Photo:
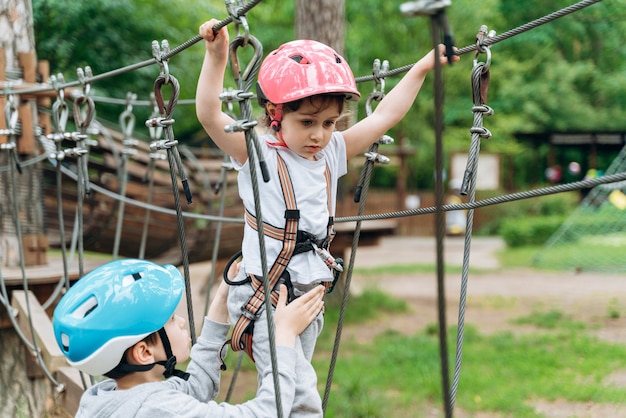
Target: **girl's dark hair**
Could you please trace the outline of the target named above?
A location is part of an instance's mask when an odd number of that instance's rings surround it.
[[[322,94],[318,95],[315,95],[289,102],[283,104],[283,115],[284,115],[290,112],[294,112],[298,110],[304,101],[308,101],[311,103],[315,103],[318,112],[323,110],[335,103],[339,106],[339,114],[343,113],[345,101],[345,96],[338,94]],[[262,122],[269,127],[271,123],[271,119],[266,109]]]
[[[127,364],[127,355],[128,351],[133,347],[131,346],[125,351],[120,361],[117,366],[110,371],[104,374],[104,376],[113,379],[118,379],[123,377],[127,375],[132,372],[123,369],[123,365]],[[153,332],[138,342],[145,342],[151,345],[157,344],[159,340],[158,332]]]

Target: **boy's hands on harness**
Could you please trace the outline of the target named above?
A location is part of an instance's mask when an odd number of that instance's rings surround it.
[[[227,306],[227,299],[229,291],[229,286],[225,281],[221,281],[218,287],[215,295],[207,312],[207,318],[212,321],[225,324],[229,322],[229,318]]]
[[[325,290],[321,284],[293,301],[287,305],[287,287],[281,283],[279,297],[274,316],[276,332],[275,331],[276,344],[291,347],[295,347],[296,339],[317,316],[323,308],[324,304],[323,298]]]

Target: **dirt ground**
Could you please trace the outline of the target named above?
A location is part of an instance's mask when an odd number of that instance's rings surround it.
[[[468,278],[465,324],[477,328],[479,332],[486,334],[513,329],[509,320],[540,311],[556,310],[589,325],[598,338],[614,343],[626,344],[626,278],[622,275],[568,272],[550,273],[521,269],[510,269],[499,265],[495,253],[505,245],[499,238],[482,238],[472,238],[469,255],[471,269]],[[344,328],[343,338],[352,338],[365,343],[378,333],[388,329],[394,329],[400,332],[413,333],[423,329],[427,325],[437,323],[437,283],[435,274],[409,274],[411,275],[353,276],[351,283],[351,292],[357,293],[368,287],[376,287],[408,302],[411,308],[407,314],[394,316],[393,321],[386,320],[356,329]],[[364,268],[385,265],[414,264],[434,265],[436,261],[436,242],[434,238],[410,237],[391,237],[382,239],[379,246],[358,248],[355,267]],[[549,418],[603,418],[626,417],[626,405],[608,405],[586,403],[552,402],[538,400],[533,404],[537,411]],[[461,273],[445,276],[446,314],[448,326],[458,324]],[[450,237],[444,240],[444,264],[462,266],[465,247],[464,238]],[[626,370],[616,370],[604,384],[626,387]],[[440,409],[435,404],[428,416],[437,417],[442,415]],[[196,313],[205,306],[203,302],[194,302]],[[479,414],[476,418],[500,418],[494,415]],[[610,311],[619,313],[619,318],[610,318]],[[470,416],[456,410],[457,417]],[[515,332],[524,332],[518,324]],[[207,267],[194,266],[208,272]]]

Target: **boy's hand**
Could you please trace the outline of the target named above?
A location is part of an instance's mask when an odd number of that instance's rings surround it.
[[[207,318],[215,322],[222,323],[229,323],[229,317],[227,305],[227,299],[229,291],[229,286],[226,282],[222,280],[219,285],[215,295],[208,310],[207,314]]]
[[[324,305],[323,298],[325,291],[324,287],[320,285],[299,297],[287,305],[287,287],[281,283],[279,297],[274,317],[276,328],[276,344],[286,346],[294,347],[296,339],[317,316],[321,311]]]

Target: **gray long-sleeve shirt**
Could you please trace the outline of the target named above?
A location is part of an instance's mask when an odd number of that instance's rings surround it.
[[[218,395],[220,375],[218,353],[226,339],[229,326],[205,319],[201,334],[191,351],[191,360],[186,371],[191,375],[188,381],[175,377],[159,382],[141,384],[127,390],[114,390],[116,385],[114,380],[106,380],[91,387],[82,396],[76,418],[95,418],[134,417],[138,418],[189,417],[215,417],[228,418],[264,417],[273,418],[277,416],[273,377],[271,368],[267,368],[262,374],[261,384],[254,399],[238,405],[233,405],[212,401]],[[294,397],[296,372],[296,352],[292,348],[277,346],[279,385],[284,416],[289,416]]]

